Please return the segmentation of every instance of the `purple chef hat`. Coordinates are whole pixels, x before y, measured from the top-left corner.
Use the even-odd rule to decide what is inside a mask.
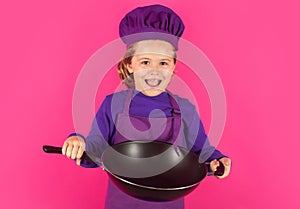
[[[181,19],[175,12],[168,8],[164,6],[160,5],[149,5],[151,6],[139,7],[128,13],[121,21],[119,27],[119,33],[121,38],[127,47],[136,42],[144,40],[164,40],[170,42],[174,46],[177,51],[178,47],[178,39],[182,36],[184,29],[184,25]]]

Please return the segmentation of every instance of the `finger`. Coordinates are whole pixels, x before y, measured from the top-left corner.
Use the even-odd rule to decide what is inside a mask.
[[[216,168],[215,164],[215,160],[214,160],[210,162],[210,167],[211,171],[213,171],[214,172]]]
[[[69,159],[71,157],[73,148],[73,144],[69,144],[66,151],[66,155]]]
[[[223,158],[219,160],[225,165],[223,166],[230,166],[231,164],[231,160],[228,158]]]
[[[76,163],[79,167],[80,166],[81,160],[82,159],[78,158],[76,159]]]
[[[221,161],[225,167],[225,168],[229,169],[228,168],[230,169],[231,165],[231,159],[227,158],[224,158],[220,159],[220,163]]]
[[[79,149],[79,145],[74,145],[72,150],[71,159],[75,159],[77,155]]]
[[[229,175],[231,167],[231,160],[230,159],[226,159],[226,161],[224,160],[225,161],[224,164],[225,170],[224,171],[224,175],[225,177]]]
[[[76,157],[78,159],[80,159],[82,156],[85,150],[84,146],[81,145],[78,150]]]
[[[218,166],[219,166],[219,162],[216,160],[212,160],[214,161],[211,161],[210,165],[211,171],[215,172],[216,171]]]
[[[224,175],[223,174],[224,178],[228,176],[230,172],[231,166],[229,165],[230,166],[227,165],[225,166]]]
[[[68,142],[66,141],[65,141],[62,147],[62,154],[65,155],[66,153],[66,151],[68,146]]]

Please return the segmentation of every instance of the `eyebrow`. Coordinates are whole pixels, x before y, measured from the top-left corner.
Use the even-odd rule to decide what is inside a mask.
[[[174,59],[172,58],[163,58],[165,59],[161,59],[161,61],[172,61]]]
[[[146,57],[142,57],[138,59],[138,61],[142,60],[146,60],[144,59],[148,60],[152,60],[150,58]]]

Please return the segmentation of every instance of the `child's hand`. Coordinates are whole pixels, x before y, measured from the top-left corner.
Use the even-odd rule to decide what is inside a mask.
[[[79,165],[80,165],[81,158],[86,147],[84,139],[79,136],[72,136],[68,138],[67,138],[63,145],[62,150],[62,154],[67,156],[67,157],[72,159],[76,159],[76,164]]]
[[[211,171],[215,172],[216,171],[218,166],[220,165],[219,161],[223,163],[224,167],[224,174],[221,176],[215,176],[220,179],[227,177],[229,175],[231,166],[231,160],[228,158],[222,158],[218,160],[216,160],[216,159],[210,162],[210,167]]]

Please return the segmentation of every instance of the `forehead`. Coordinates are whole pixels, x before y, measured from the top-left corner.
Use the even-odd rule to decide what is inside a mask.
[[[173,46],[173,45],[168,42],[160,40],[144,40],[146,41],[141,41],[136,43],[135,46],[135,55],[139,55],[152,54],[161,55],[170,57],[174,57],[175,55],[175,49]]]

